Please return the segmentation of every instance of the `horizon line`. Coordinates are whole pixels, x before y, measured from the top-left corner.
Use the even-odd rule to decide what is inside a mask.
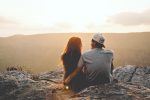
[[[7,36],[0,36],[0,38],[4,38],[18,36],[27,36],[40,35],[54,34],[88,34],[97,33],[99,32],[43,32],[45,33],[40,33],[26,34],[15,34]],[[133,31],[135,32],[101,32],[99,33],[105,34],[130,34],[135,33],[133,34],[140,33],[150,33],[150,31],[137,31],[139,32]]]

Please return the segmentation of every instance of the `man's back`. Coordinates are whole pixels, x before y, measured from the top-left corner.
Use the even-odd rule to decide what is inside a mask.
[[[84,53],[81,58],[79,62],[79,66],[84,64],[84,69],[86,78],[89,83],[89,84],[93,85],[98,84],[109,83],[110,81],[111,65],[113,58],[113,52],[109,50],[94,48],[96,49],[92,49],[89,51]]]

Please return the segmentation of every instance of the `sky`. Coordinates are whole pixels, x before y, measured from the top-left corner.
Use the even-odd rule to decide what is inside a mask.
[[[10,36],[18,34],[30,35],[31,34],[45,33],[76,32],[106,32],[104,33],[111,32],[133,32],[150,31],[150,0],[0,0],[0,37]]]

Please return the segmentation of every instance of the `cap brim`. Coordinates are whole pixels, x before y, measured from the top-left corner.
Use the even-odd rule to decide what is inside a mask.
[[[102,46],[103,47],[105,48],[105,45],[103,43]]]

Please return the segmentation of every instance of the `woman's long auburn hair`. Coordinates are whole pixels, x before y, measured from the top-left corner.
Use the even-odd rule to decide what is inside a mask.
[[[81,52],[82,42],[81,44],[81,39],[78,37],[71,37],[68,42],[66,47],[64,51],[64,53],[69,54],[67,53],[71,53],[75,51],[77,52]]]
[[[73,66],[74,68],[76,66],[81,55],[81,51],[82,45],[81,39],[78,37],[71,37],[68,42],[66,47],[61,57],[62,62],[64,67],[65,72],[68,73],[66,72],[71,73],[67,71],[70,70],[68,69],[74,70]],[[71,68],[66,68],[68,67],[73,67]]]

